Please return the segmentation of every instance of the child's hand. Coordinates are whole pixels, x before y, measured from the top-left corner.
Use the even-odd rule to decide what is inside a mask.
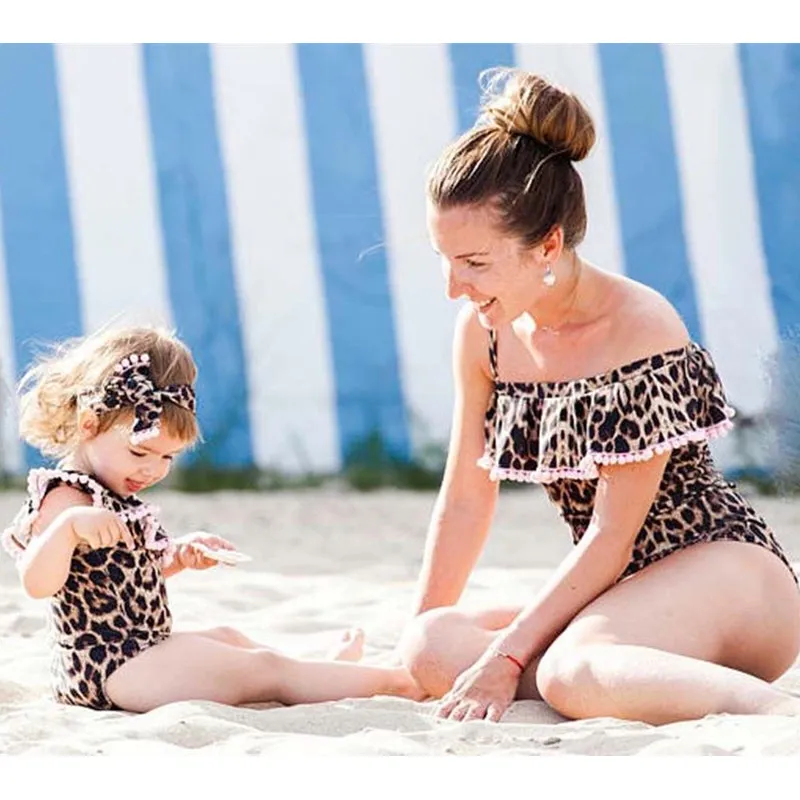
[[[218,536],[202,532],[195,532],[173,540],[176,546],[175,561],[182,569],[204,570],[219,564],[217,560],[208,557],[198,548],[193,545],[197,544],[202,545],[210,549],[236,550],[235,546],[223,538]]]
[[[77,544],[85,543],[92,549],[98,549],[112,547],[121,541],[132,550],[135,546],[133,537],[126,524],[114,513],[108,509],[89,506],[77,506],[69,509],[68,513],[70,518],[71,528]]]

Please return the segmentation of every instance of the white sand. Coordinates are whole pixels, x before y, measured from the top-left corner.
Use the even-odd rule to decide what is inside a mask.
[[[800,725],[788,718],[720,716],[658,727],[606,719],[569,723],[540,702],[516,702],[500,724],[443,722],[432,717],[429,705],[389,697],[293,707],[232,708],[204,702],[177,703],[143,715],[95,711],[53,704],[47,692],[47,656],[43,632],[43,604],[24,596],[10,558],[0,559],[0,753],[165,755],[202,749],[228,754],[497,754],[800,754]],[[203,495],[152,492],[149,499],[161,506],[166,527],[175,534],[202,528],[222,534],[255,558],[249,564],[178,575],[169,582],[176,629],[231,625],[260,640],[291,652],[323,653],[342,629],[357,624],[367,631],[367,657],[390,651],[402,627],[420,562],[427,520],[435,496],[428,493],[383,492],[366,494],[313,491],[274,494],[226,493]],[[502,492],[495,528],[463,600],[469,605],[524,601],[570,547],[569,534],[539,489],[531,487]],[[800,502],[757,497],[754,502],[775,528],[794,563],[800,561]],[[0,520],[10,520],[22,499],[21,493],[0,494]],[[800,664],[778,682],[800,695]]]

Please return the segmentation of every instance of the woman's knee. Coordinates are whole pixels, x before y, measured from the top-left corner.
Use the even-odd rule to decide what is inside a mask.
[[[539,662],[536,674],[536,687],[542,698],[555,710],[567,717],[576,718],[597,715],[589,710],[596,707],[596,696],[599,686],[595,679],[594,665],[601,648],[612,646],[599,644],[563,642],[557,639],[544,654]]]
[[[442,653],[448,646],[448,642],[452,643],[454,631],[465,624],[464,614],[450,607],[443,607],[430,610],[416,617],[405,629],[398,648],[405,666],[417,680],[427,675],[432,669],[439,671],[442,660]]]
[[[402,635],[399,648],[407,667],[420,658],[424,658],[439,645],[442,639],[463,616],[460,612],[455,611],[452,607],[444,607],[430,610],[414,618],[405,628]]]

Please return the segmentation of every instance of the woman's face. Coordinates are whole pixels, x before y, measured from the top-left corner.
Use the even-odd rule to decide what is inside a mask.
[[[487,328],[495,328],[504,323],[509,323],[525,312],[534,308],[547,290],[542,281],[544,263],[540,264],[536,249],[524,250],[520,242],[499,230],[490,208],[486,206],[464,206],[441,210],[429,203],[427,213],[429,234],[433,248],[441,256],[448,297],[455,300],[465,295],[477,310],[481,324]]]

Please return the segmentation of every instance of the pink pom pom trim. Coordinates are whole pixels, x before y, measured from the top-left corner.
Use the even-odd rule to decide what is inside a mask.
[[[81,484],[91,491],[92,503],[93,507],[104,507],[103,499],[104,489],[99,483],[89,476],[50,468],[35,468],[29,472],[27,486],[32,508],[29,512],[24,506],[10,526],[0,534],[0,543],[9,554],[16,558],[23,552],[30,538],[30,530],[36,518],[48,484],[52,479],[57,478],[69,484]],[[155,551],[162,551],[162,557],[167,561],[171,559],[175,546],[168,537],[156,538],[160,526],[158,521],[159,509],[151,504],[144,503],[140,505],[120,512],[116,515],[124,522],[142,521],[146,548]]]
[[[548,483],[562,479],[589,480],[599,478],[598,465],[623,464],[646,461],[655,455],[664,453],[691,442],[712,440],[728,433],[733,428],[733,422],[729,419],[707,428],[694,430],[670,438],[658,444],[638,451],[627,453],[589,453],[583,457],[577,467],[551,468],[532,470],[523,470],[503,468],[498,467],[489,453],[485,453],[477,462],[478,466],[489,471],[491,480],[507,480],[530,483]]]

